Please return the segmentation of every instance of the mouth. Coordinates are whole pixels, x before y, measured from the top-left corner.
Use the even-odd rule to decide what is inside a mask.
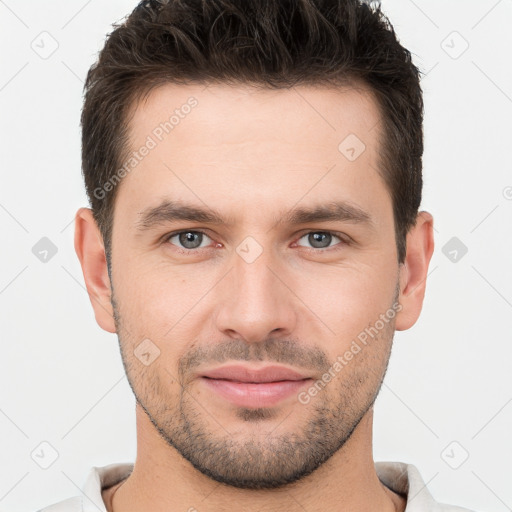
[[[204,385],[213,393],[237,406],[253,408],[270,407],[275,405],[294,394],[298,393],[301,388],[311,383],[312,378],[292,369],[280,366],[268,366],[256,369],[244,366],[227,366],[204,372],[200,378]]]

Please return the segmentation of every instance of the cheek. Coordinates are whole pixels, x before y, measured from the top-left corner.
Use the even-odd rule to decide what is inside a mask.
[[[223,294],[229,293],[230,299],[237,290],[228,290],[225,283],[216,288],[228,269],[223,265],[208,263],[171,264],[161,258],[140,257],[121,260],[115,263],[118,279],[114,277],[115,291],[123,322],[132,332],[158,340],[191,340],[201,332],[201,325],[211,317],[210,313],[222,307]],[[348,342],[389,308],[393,295],[397,270],[390,260],[387,265],[383,264],[383,255],[366,254],[363,262],[337,264],[301,263],[298,267],[284,266],[282,278],[289,288],[288,306],[296,309],[299,318],[305,315],[312,331],[325,330],[327,337],[330,333],[338,343]]]
[[[116,298],[119,304],[123,324],[136,335],[150,338],[161,344],[172,342],[173,350],[180,350],[180,344],[190,343],[203,324],[199,319],[207,303],[204,299],[208,291],[213,289],[219,277],[213,269],[194,265],[183,265],[179,266],[153,261],[149,264],[133,265],[129,268],[125,263],[122,275],[132,276],[128,279],[124,278],[115,288]]]
[[[374,268],[363,267],[355,268],[336,268],[323,275],[319,272],[315,276],[304,282],[297,294],[328,328],[338,345],[348,344],[370,324],[374,324],[381,314],[385,314],[392,304],[396,283],[396,270],[391,266],[386,273],[380,266],[378,273]]]

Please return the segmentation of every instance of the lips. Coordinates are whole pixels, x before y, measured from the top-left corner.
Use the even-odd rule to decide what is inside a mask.
[[[232,365],[206,371],[201,374],[200,382],[211,392],[222,400],[226,400],[236,406],[249,408],[266,407],[274,407],[286,399],[290,399],[311,382],[311,378],[292,369],[277,365],[263,367],[257,369],[239,365]]]
[[[212,379],[218,379],[249,383],[265,383],[281,381],[296,381],[311,378],[307,375],[304,375],[294,370],[281,366],[276,365],[255,369],[238,365],[233,365],[214,369],[205,372],[200,376]]]

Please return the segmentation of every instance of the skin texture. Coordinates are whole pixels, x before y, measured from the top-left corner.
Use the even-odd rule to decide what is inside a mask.
[[[378,479],[373,464],[372,443],[373,404],[385,375],[395,330],[409,329],[420,315],[428,266],[433,251],[432,216],[422,211],[408,236],[406,262],[398,265],[391,197],[379,172],[380,124],[378,107],[365,88],[328,89],[302,86],[287,90],[263,91],[244,86],[167,84],[152,91],[145,101],[136,105],[130,123],[132,149],[140,148],[157,126],[192,96],[199,102],[118,184],[112,239],[112,282],[107,271],[103,242],[89,209],[81,207],[76,216],[75,245],[98,324],[107,332],[117,333],[126,374],[137,400],[137,457],[133,473],[124,483],[103,493],[109,511],[258,511],[283,510],[404,511],[406,500],[387,489]],[[388,320],[327,384],[305,404],[295,394],[270,407],[238,407],[208,389],[200,373],[230,362],[257,368],[276,363],[298,371],[317,382],[366,330],[384,316]],[[144,211],[166,200],[179,200],[198,207],[214,209],[230,223],[226,225],[184,220],[162,223],[145,230],[137,229]],[[341,220],[317,221],[299,225],[277,224],[293,208],[322,205],[340,200],[367,213],[368,221]],[[338,150],[339,143],[354,133],[366,147],[353,162]],[[146,365],[136,355],[142,340],[157,357]],[[249,264],[239,247],[262,253]],[[312,233],[337,232],[322,243],[315,242]],[[178,231],[197,233],[187,247],[185,237],[169,236]]]

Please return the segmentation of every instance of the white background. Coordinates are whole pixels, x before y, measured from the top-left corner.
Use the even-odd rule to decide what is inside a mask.
[[[424,208],[435,216],[436,244],[422,317],[410,331],[397,333],[387,377],[375,406],[374,460],[404,461],[416,465],[436,500],[483,511],[512,510],[512,428],[512,240],[512,68],[512,0],[383,0],[383,8],[392,21],[402,43],[409,48],[423,73],[425,108]],[[0,276],[0,511],[27,512],[78,494],[90,467],[135,460],[134,398],[125,377],[115,335],[102,331],[95,322],[73,246],[73,218],[78,207],[87,205],[81,174],[79,119],[83,81],[113,23],[128,14],[137,2],[125,0],[54,0],[50,2],[0,0],[0,36],[2,63],[0,68],[1,142],[0,226],[2,237]],[[60,455],[48,469],[42,469],[30,455],[45,441]],[[48,237],[59,251],[44,264],[31,251],[41,237]],[[455,236],[469,249],[453,263],[441,250]],[[44,30],[59,44],[54,54],[43,60],[30,45],[51,48],[51,40]],[[451,469],[462,461],[467,451],[469,458],[457,469]]]

